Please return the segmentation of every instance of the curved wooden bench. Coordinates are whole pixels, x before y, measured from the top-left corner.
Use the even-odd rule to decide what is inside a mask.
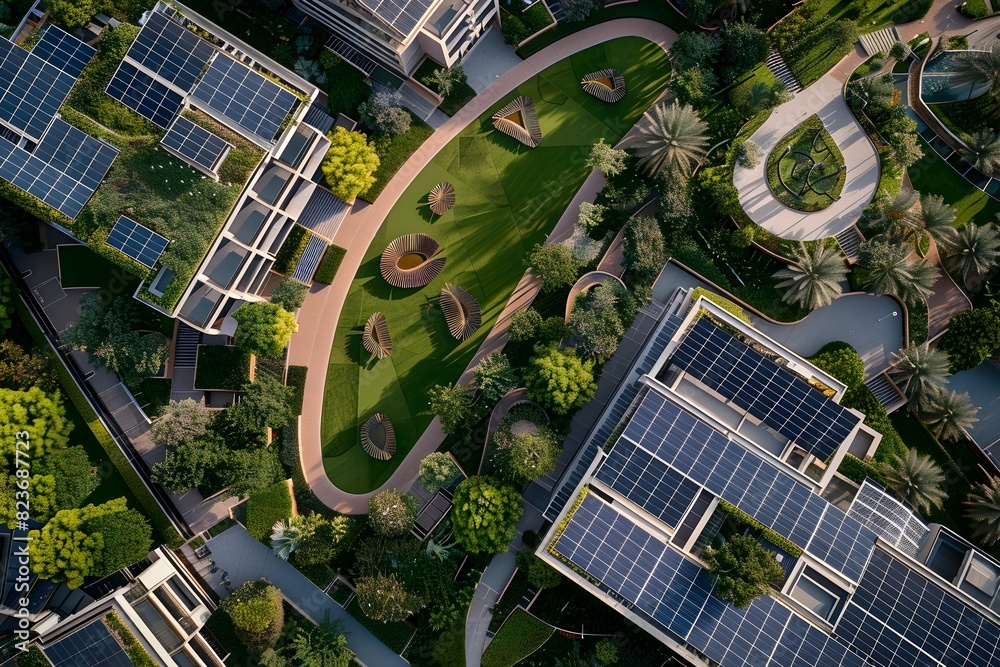
[[[445,264],[445,257],[435,257],[441,250],[440,245],[429,236],[417,233],[399,237],[392,241],[382,253],[380,264],[381,275],[391,286],[403,288],[412,288],[425,286],[439,275]],[[419,262],[411,266],[407,266],[407,259],[419,259]]]
[[[393,456],[396,450],[396,438],[392,422],[382,413],[375,413],[362,425],[360,433],[362,446],[366,453],[377,460],[387,461]]]
[[[447,182],[441,182],[434,186],[428,196],[428,201],[431,211],[437,215],[442,215],[450,210],[454,207],[456,199],[456,194],[454,186]]]
[[[363,348],[379,359],[381,359],[391,356],[392,344],[385,315],[380,312],[374,312],[365,323],[362,339]]]
[[[616,103],[624,97],[627,91],[624,77],[621,72],[615,69],[609,68],[585,75],[581,82],[584,91],[608,103]]]
[[[492,116],[493,125],[499,131],[530,147],[536,147],[542,139],[542,134],[534,104],[532,98],[525,96],[518,96]]]
[[[440,293],[440,304],[450,331],[453,337],[459,340],[465,340],[472,336],[481,324],[481,309],[475,297],[461,287],[446,282]]]

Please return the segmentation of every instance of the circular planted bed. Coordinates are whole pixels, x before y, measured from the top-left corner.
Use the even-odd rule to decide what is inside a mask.
[[[840,197],[846,178],[846,169],[842,154],[817,115],[808,118],[780,141],[769,154],[766,167],[768,184],[776,198],[790,208],[807,212],[818,211],[826,208]]]

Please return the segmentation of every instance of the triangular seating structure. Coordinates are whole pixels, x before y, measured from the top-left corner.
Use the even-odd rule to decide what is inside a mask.
[[[530,147],[536,147],[541,142],[542,134],[534,104],[532,98],[525,96],[518,96],[492,116],[493,125],[499,131]]]
[[[402,288],[413,288],[425,286],[440,274],[447,258],[435,256],[441,251],[440,245],[432,238],[426,235],[417,233],[398,237],[389,244],[383,252],[380,261],[380,273],[391,286]]]
[[[396,438],[392,422],[382,413],[375,413],[362,425],[360,435],[363,448],[367,454],[378,460],[387,461],[396,453]]]
[[[616,103],[624,97],[627,91],[624,77],[621,72],[615,69],[608,68],[585,75],[581,83],[584,91],[608,103]]]
[[[441,182],[434,186],[428,196],[428,201],[431,211],[437,215],[442,215],[450,210],[454,207],[456,199],[456,194],[454,186],[447,182]]]
[[[362,339],[362,343],[365,350],[379,359],[383,359],[391,355],[392,347],[392,343],[389,332],[385,315],[380,312],[375,312],[368,319],[365,324]]]
[[[481,309],[475,297],[461,287],[446,282],[440,293],[440,304],[450,331],[453,337],[459,340],[465,340],[472,336],[481,324]]]

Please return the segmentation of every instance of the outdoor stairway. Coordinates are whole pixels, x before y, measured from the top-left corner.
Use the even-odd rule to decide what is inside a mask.
[[[201,336],[200,332],[182,322],[179,322],[176,337],[174,355],[174,368],[194,368],[196,364],[197,350]]]
[[[892,46],[901,40],[894,26],[892,26],[867,34],[861,35],[859,39],[867,55],[871,56],[877,53],[888,53]]]
[[[546,5],[551,12],[557,23],[562,23],[565,18],[565,14],[562,8],[560,0],[546,0]]]
[[[786,86],[788,91],[794,95],[799,92],[802,88],[794,74],[790,70],[777,50],[772,47],[765,61],[768,68],[773,74],[777,80],[783,82]]]
[[[852,262],[856,259],[859,247],[864,238],[856,226],[853,224],[835,235],[837,241],[847,258]]]
[[[883,371],[865,381],[865,386],[872,392],[883,407],[890,413],[906,404],[906,398]]]

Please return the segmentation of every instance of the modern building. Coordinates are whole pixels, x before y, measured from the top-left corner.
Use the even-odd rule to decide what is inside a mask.
[[[545,517],[553,521],[538,550],[539,557],[697,665],[812,666],[1000,665],[1000,564],[943,526],[929,524],[869,479],[859,487],[834,473],[846,453],[864,456],[874,451],[880,439],[862,424],[862,415],[839,405],[843,385],[717,305],[678,289],[629,373],[558,485]],[[785,574],[782,581],[744,610],[718,599],[700,555],[733,534],[750,534],[774,554]]]
[[[378,64],[405,76],[410,76],[426,56],[441,65],[450,66],[458,62],[487,30],[498,15],[499,0],[293,0],[296,6],[322,23],[334,33],[327,46],[370,76]]]

